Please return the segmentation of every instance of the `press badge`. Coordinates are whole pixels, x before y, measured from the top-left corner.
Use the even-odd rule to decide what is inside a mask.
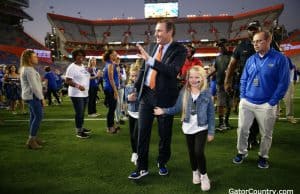
[[[259,87],[259,80],[257,76],[253,79],[253,85],[257,87]]]

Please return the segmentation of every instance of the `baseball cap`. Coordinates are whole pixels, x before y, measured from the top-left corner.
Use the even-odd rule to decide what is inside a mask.
[[[247,30],[257,30],[260,26],[261,28],[260,22],[256,20],[251,22],[248,24]]]

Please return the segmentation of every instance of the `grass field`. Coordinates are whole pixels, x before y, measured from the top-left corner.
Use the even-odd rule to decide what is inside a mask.
[[[47,142],[43,149],[35,151],[29,150],[24,147],[28,133],[27,128],[29,115],[13,115],[5,110],[0,110],[0,118],[5,120],[0,126],[0,194],[13,193],[22,193],[35,194],[53,193],[57,194],[64,193],[129,193],[180,194],[201,193],[200,185],[193,185],[191,181],[192,175],[189,163],[187,149],[184,136],[181,131],[181,124],[178,117],[175,121],[173,129],[172,148],[172,156],[168,166],[170,173],[167,177],[159,177],[155,162],[158,148],[158,137],[156,124],[152,131],[149,159],[149,167],[150,175],[138,181],[131,181],[126,177],[136,168],[130,161],[131,154],[129,140],[128,121],[122,128],[120,133],[112,135],[106,133],[104,116],[106,112],[101,100],[97,107],[101,115],[98,119],[86,119],[85,126],[93,130],[91,138],[86,140],[78,139],[75,134],[73,117],[74,113],[69,99],[65,98],[62,106],[46,107],[44,117],[39,134]],[[233,165],[232,159],[236,153],[236,129],[216,134],[215,140],[207,145],[206,150],[208,174],[212,182],[211,193],[223,194],[228,193],[235,193],[231,189],[291,189],[294,193],[300,193],[299,177],[300,167],[299,149],[300,145],[300,121],[296,124],[291,124],[282,119],[276,123],[273,138],[273,143],[270,154],[270,169],[257,169],[257,148],[250,151],[248,159],[242,165]],[[300,117],[300,88],[298,84],[296,92],[295,107],[295,116]],[[237,126],[236,115],[232,115],[231,125]]]

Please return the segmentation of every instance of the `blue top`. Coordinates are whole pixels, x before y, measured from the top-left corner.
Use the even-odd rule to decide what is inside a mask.
[[[199,127],[203,126],[208,125],[208,134],[210,135],[214,135],[215,131],[215,114],[214,105],[212,101],[212,97],[210,91],[207,89],[201,92],[196,100],[197,121]],[[180,93],[175,105],[173,107],[165,108],[163,109],[166,114],[174,115],[182,110],[183,96],[185,88],[183,88]],[[193,100],[190,92],[189,92],[187,109],[184,117],[183,122],[189,123],[190,119]]]
[[[289,84],[289,67],[288,62],[286,57],[279,52],[272,48],[261,58],[258,53],[254,54],[247,60],[242,76],[240,80],[240,98],[246,98],[250,102],[256,104],[262,104],[267,102],[273,106],[278,104],[279,100],[283,98],[288,88]]]
[[[138,112],[139,103],[138,100],[134,101],[128,101],[128,95],[132,93],[136,92],[136,90],[134,86],[134,84],[129,84],[131,85],[127,85],[125,88],[125,93],[124,91],[126,101],[128,104],[128,111],[134,112]]]
[[[90,79],[90,88],[93,87],[98,87],[99,81],[99,80],[97,77],[93,79]],[[91,77],[93,77],[97,75],[97,69],[95,68],[89,68],[88,71],[90,73]]]
[[[47,85],[48,89],[58,90],[57,89],[57,87],[56,76],[53,72],[49,71],[51,72],[46,72],[44,76],[44,78],[48,80],[48,87]]]
[[[113,89],[109,80],[108,71],[108,67],[109,65],[113,65],[113,77],[115,84],[116,88],[120,87],[119,86],[119,78],[117,70],[116,65],[112,63],[109,61],[105,63],[105,66],[103,70],[103,82],[104,90],[108,91],[113,92]]]

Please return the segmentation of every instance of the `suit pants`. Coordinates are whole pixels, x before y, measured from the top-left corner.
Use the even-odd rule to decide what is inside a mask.
[[[144,90],[141,99],[139,109],[138,132],[138,157],[137,166],[138,170],[148,170],[148,157],[150,140],[152,128],[154,117],[153,110],[156,105],[157,99],[154,92],[149,88],[144,86]],[[158,132],[160,140],[159,141],[159,154],[157,159],[157,163],[161,166],[165,165],[169,161],[171,154],[171,145],[170,147],[172,134],[173,116],[171,115],[159,115],[161,116],[156,116],[158,124]]]

